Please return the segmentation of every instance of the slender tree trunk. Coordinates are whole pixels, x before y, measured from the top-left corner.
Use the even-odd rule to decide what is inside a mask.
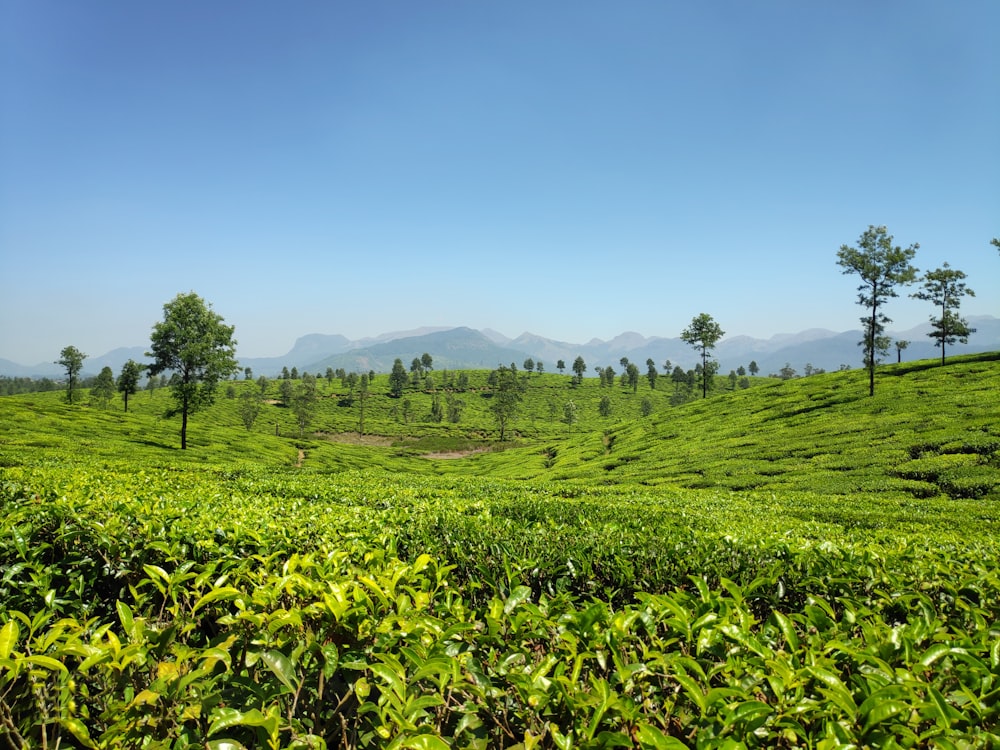
[[[876,358],[875,345],[876,341],[877,303],[873,303],[872,310],[872,316],[870,322],[870,329],[868,333],[868,348],[869,360],[868,364],[869,374],[869,396],[873,398],[875,387],[874,379]],[[873,299],[876,297],[877,289],[873,288]]]
[[[946,327],[946,305],[944,300],[942,300],[941,335],[940,346],[941,344],[941,364],[945,365],[945,341],[947,334]]]
[[[185,403],[182,408],[182,416],[181,439],[181,449],[186,451],[186,435],[188,416],[187,404]]]

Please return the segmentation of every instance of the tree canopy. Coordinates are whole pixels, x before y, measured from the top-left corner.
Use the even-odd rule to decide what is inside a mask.
[[[681,339],[700,352],[702,360],[701,374],[703,398],[707,396],[708,384],[710,379],[714,374],[715,368],[710,366],[708,360],[709,352],[725,334],[717,322],[709,314],[701,313],[692,320],[690,325],[681,332]]]
[[[856,274],[862,279],[858,289],[858,304],[870,311],[860,319],[863,325],[864,335],[862,342],[864,363],[869,373],[869,395],[874,395],[874,372],[880,356],[884,356],[892,342],[884,336],[885,324],[892,322],[881,309],[889,299],[898,296],[894,287],[911,283],[916,277],[917,269],[910,263],[920,245],[915,243],[905,249],[893,245],[893,238],[884,226],[869,225],[859,238],[857,247],[842,245],[837,254],[839,264],[843,269],[843,274]]]
[[[222,318],[197,293],[179,294],[163,306],[164,320],[155,324],[151,336],[151,351],[145,354],[154,360],[148,371],[152,376],[166,371],[174,373],[170,386],[176,406],[168,415],[180,414],[182,418],[181,433],[181,449],[187,448],[187,424],[189,415],[212,403],[218,382],[234,374],[238,369],[235,353],[234,327],[225,325]]]
[[[967,321],[960,317],[957,312],[962,296],[975,296],[974,291],[965,285],[966,274],[960,270],[951,268],[947,262],[942,267],[925,273],[922,278],[923,289],[910,295],[914,298],[930,302],[941,310],[938,317],[931,316],[930,320],[933,330],[927,335],[936,340],[941,350],[941,363],[945,364],[945,355],[946,345],[952,345],[958,342],[967,343],[968,336],[976,330],[969,327]]]
[[[77,378],[82,368],[83,362],[88,356],[79,350],[74,346],[68,346],[63,348],[60,354],[60,359],[55,362],[65,368],[67,376],[67,402],[73,403],[75,396],[75,389]]]

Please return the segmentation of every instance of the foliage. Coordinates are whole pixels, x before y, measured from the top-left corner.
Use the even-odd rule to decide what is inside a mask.
[[[104,366],[95,380],[90,390],[91,397],[95,400],[101,408],[107,408],[115,392],[115,382],[113,372],[109,366]]]
[[[400,398],[402,395],[408,380],[405,368],[401,359],[396,358],[389,376],[389,388],[390,394],[395,398]]]
[[[843,269],[843,274],[857,274],[862,282],[858,288],[858,304],[871,311],[860,319],[864,327],[863,350],[863,360],[869,375],[869,395],[874,396],[874,373],[880,357],[888,351],[890,340],[884,336],[885,324],[892,321],[881,311],[888,299],[899,296],[894,287],[911,283],[916,277],[917,269],[910,264],[920,244],[915,243],[905,249],[893,245],[893,236],[889,235],[886,226],[870,226],[859,238],[857,248],[843,244],[838,252],[838,263]]]
[[[151,351],[146,354],[155,360],[148,370],[151,376],[170,371],[176,375],[170,386],[175,403],[170,415],[179,413],[182,417],[181,436],[181,449],[187,449],[187,425],[189,415],[211,404],[217,383],[237,371],[232,326],[224,325],[222,317],[216,313],[196,293],[179,294],[163,306],[164,319],[154,325],[151,337]]]
[[[711,316],[705,313],[701,313],[693,319],[690,325],[681,332],[681,339],[700,352],[701,356],[701,368],[702,396],[706,398],[711,377],[715,371],[708,361],[709,353],[725,334],[719,325]]]
[[[943,267],[925,273],[923,277],[923,289],[910,296],[915,298],[930,302],[940,309],[939,317],[931,316],[932,331],[928,335],[932,338],[936,339],[941,350],[941,363],[945,364],[945,355],[946,345],[953,345],[957,342],[967,343],[968,336],[976,330],[969,327],[967,321],[960,317],[957,312],[962,296],[975,296],[975,292],[964,283],[966,276],[961,270],[951,268],[946,262]]]
[[[504,441],[510,423],[517,415],[520,404],[523,398],[523,387],[513,369],[502,366],[495,371],[496,376],[490,404],[490,411],[497,425],[499,434],[498,438],[500,442]]]
[[[130,358],[123,366],[116,383],[117,390],[122,394],[124,405],[124,411],[128,412],[128,397],[138,392],[139,387],[139,383],[144,367]]]
[[[67,390],[66,399],[68,403],[73,403],[75,398],[75,386],[84,361],[88,356],[73,346],[67,346],[62,349],[60,355],[60,359],[54,363],[65,367],[67,378]]]

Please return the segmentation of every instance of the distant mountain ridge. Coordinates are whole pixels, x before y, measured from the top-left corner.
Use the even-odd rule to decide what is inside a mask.
[[[389,372],[395,358],[400,358],[408,369],[412,360],[426,352],[432,355],[435,369],[483,369],[513,362],[520,368],[527,357],[543,362],[547,372],[555,372],[557,360],[563,360],[568,371],[577,356],[583,356],[591,376],[596,366],[611,366],[620,373],[620,359],[625,356],[645,373],[647,359],[652,359],[661,372],[666,361],[689,370],[698,359],[694,350],[678,338],[647,337],[635,332],[625,332],[607,341],[592,339],[584,345],[558,341],[525,331],[513,340],[491,329],[433,327],[390,333],[353,341],[340,334],[308,334],[298,338],[290,351],[281,357],[240,358],[240,367],[250,367],[255,375],[274,377],[285,367],[296,368],[301,372],[324,373],[327,367],[357,371]],[[794,333],[781,333],[764,340],[740,335],[721,339],[713,354],[723,374],[755,361],[763,374],[776,373],[787,363],[801,374],[807,365],[828,370],[847,365],[853,368],[861,367],[860,330],[837,332],[824,329],[810,329]],[[969,324],[977,329],[967,344],[947,348],[948,355],[1000,350],[1000,319],[992,316],[968,316]],[[925,359],[940,355],[929,336],[929,323],[904,331],[888,333],[893,339],[910,341],[903,353],[903,360]],[[127,359],[145,362],[145,347],[119,348],[100,356],[86,359],[83,375],[94,375],[107,365],[117,374]],[[52,362],[28,367],[0,358],[0,376],[60,378],[64,370]],[[886,361],[896,361],[895,348]]]

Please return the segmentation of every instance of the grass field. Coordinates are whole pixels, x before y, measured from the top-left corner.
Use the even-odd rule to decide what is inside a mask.
[[[837,372],[789,381],[755,379],[749,387],[680,404],[672,385],[601,388],[593,378],[571,388],[568,376],[532,374],[509,442],[496,444],[485,372],[471,373],[459,422],[430,421],[433,393],[414,390],[390,399],[385,376],[376,376],[359,436],[359,406],[337,382],[321,381],[319,410],[303,435],[273,389],[253,431],[245,429],[237,412],[243,381],[190,421],[188,451],[178,450],[178,419],[165,419],[166,390],[132,397],[129,411],[66,404],[56,392],[0,398],[0,738],[10,747],[471,747],[991,747],[1000,741],[1000,356],[983,355],[885,367],[870,399],[863,371]],[[598,404],[607,395],[612,413],[602,418]],[[562,421],[571,399],[579,419]]]

